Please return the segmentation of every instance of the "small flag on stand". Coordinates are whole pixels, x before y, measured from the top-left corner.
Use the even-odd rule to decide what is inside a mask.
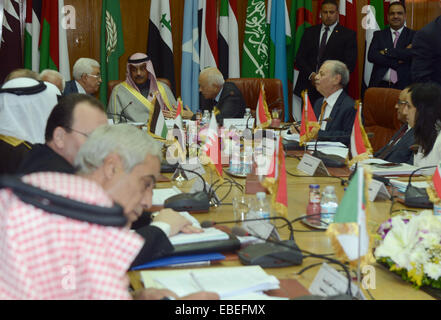
[[[427,188],[426,189],[429,199],[432,203],[440,205],[441,201],[441,167],[439,163],[432,177],[432,181],[433,187],[431,186]]]
[[[335,251],[336,256],[344,262],[348,262],[352,266],[357,266],[359,261],[361,265],[371,264],[374,260],[370,249],[371,245],[370,242],[371,240],[367,228],[367,213],[368,185],[372,175],[367,173],[363,167],[359,166],[348,187],[334,217],[334,222],[328,227],[327,234],[330,238]]]
[[[153,99],[152,103],[154,106],[154,110],[152,115],[149,119],[147,126],[148,130],[148,133],[157,139],[166,139],[168,134],[168,129],[166,125],[165,118],[162,112],[162,109],[157,100],[155,95],[154,99]]]
[[[302,119],[300,133],[300,139],[299,143],[302,147],[307,141],[308,143],[311,139],[315,139],[320,128],[316,117],[310,101],[308,95],[307,90],[302,92],[302,96],[304,104],[303,109],[302,115]]]
[[[221,157],[221,150],[219,140],[218,127],[216,117],[213,111],[211,118],[207,131],[206,136],[206,140],[202,150],[208,161],[210,165],[221,179],[223,178],[223,173]]]
[[[350,141],[350,154],[348,154],[351,158],[348,162],[348,166],[351,167],[354,163],[362,161],[369,158],[369,157],[373,152],[368,138],[363,126],[361,118],[362,110],[362,105],[360,101],[356,101],[356,105],[358,105],[356,117],[355,118]]]
[[[270,114],[268,110],[268,106],[266,100],[265,92],[263,83],[261,83],[260,93],[259,96],[258,103],[256,109],[256,128],[259,128],[264,129],[269,127],[272,121],[271,115]]]

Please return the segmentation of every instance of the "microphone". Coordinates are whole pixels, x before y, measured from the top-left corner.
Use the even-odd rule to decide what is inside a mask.
[[[126,120],[127,123],[127,117],[125,116],[124,115],[125,110],[134,102],[132,101],[130,101],[122,110],[120,114],[119,122],[121,123],[122,122],[122,118],[123,116]]]
[[[426,169],[436,168],[438,166],[434,165],[435,166],[428,166],[419,168],[413,171],[409,177],[408,185],[407,185],[404,197],[404,204],[409,207],[431,209],[433,209],[433,204],[430,200],[425,188],[420,188],[412,186],[411,182],[413,175],[417,172],[421,170]]]

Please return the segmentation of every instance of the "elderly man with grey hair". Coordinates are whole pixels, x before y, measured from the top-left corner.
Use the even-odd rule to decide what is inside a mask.
[[[80,93],[84,94],[95,95],[99,91],[100,85],[102,81],[100,73],[100,64],[95,60],[88,58],[79,58],[75,63],[73,67],[73,80],[66,82],[64,92],[63,90],[63,95],[67,95],[73,93]]]
[[[315,77],[316,90],[324,97],[318,99],[314,105],[314,111],[321,128],[318,133],[318,137],[330,141],[337,141],[349,145],[352,128],[356,113],[354,106],[356,102],[343,90],[349,82],[349,70],[345,64],[337,60],[327,60],[322,65],[318,73]]]
[[[60,93],[63,93],[65,88],[65,83],[66,83],[63,75],[57,71],[49,69],[46,69],[41,72],[40,73],[40,80],[54,84],[60,91]]]

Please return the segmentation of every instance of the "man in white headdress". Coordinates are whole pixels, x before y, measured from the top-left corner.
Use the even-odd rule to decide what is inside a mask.
[[[147,123],[150,116],[153,112],[154,108],[152,101],[156,95],[159,104],[163,110],[173,110],[176,104],[176,100],[169,86],[164,83],[157,80],[151,60],[146,54],[140,53],[135,53],[129,59],[127,65],[127,73],[126,80],[115,87],[112,91],[108,105],[108,114],[112,116],[115,123],[122,122],[140,122]]]
[[[58,88],[51,83],[43,82],[28,78],[15,78],[5,83],[0,90],[0,155],[0,174],[15,172],[23,157],[32,147],[32,144],[45,142],[45,129],[47,120],[52,110],[58,101],[58,98],[61,94]]]

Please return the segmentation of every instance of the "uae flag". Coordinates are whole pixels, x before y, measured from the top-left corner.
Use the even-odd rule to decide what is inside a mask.
[[[349,162],[349,167],[355,163],[367,159],[372,153],[372,148],[370,144],[369,140],[362,124],[361,113],[362,115],[362,106],[360,102],[356,102],[358,103],[358,108],[354,122],[350,140],[350,152],[351,158]]]
[[[238,31],[237,12],[237,0],[222,0],[220,10],[219,33],[218,44],[219,42],[219,70],[223,73],[224,79],[233,78],[240,78],[239,49]]]
[[[169,0],[156,0],[151,2],[150,12],[149,31],[147,48],[148,54],[151,59],[155,69],[155,73],[157,77],[164,78],[170,80],[173,92],[176,87],[174,69],[173,50],[172,27]]]
[[[24,56],[24,67],[39,73],[39,67],[40,63],[39,58],[39,42],[41,23],[40,25],[42,5],[42,0],[27,0],[26,5],[25,35]]]
[[[299,143],[302,147],[306,143],[310,141],[311,139],[315,139],[319,130],[319,125],[316,117],[310,100],[308,95],[307,90],[302,92],[303,103],[304,102],[303,108],[301,125],[300,132],[300,139]]]
[[[269,127],[271,123],[272,119],[270,114],[268,110],[268,106],[266,100],[264,87],[262,83],[261,84],[260,92],[258,102],[256,109],[256,127],[259,128],[264,129]]]
[[[167,129],[165,118],[162,112],[162,109],[158,102],[156,98],[155,97],[154,106],[154,110],[152,115],[149,119],[147,129],[148,127],[148,133],[154,137],[154,138],[161,139],[167,139],[168,133],[168,127]]]
[[[0,4],[0,15],[1,17],[3,13],[3,19],[0,19],[0,26],[1,30],[0,35],[0,61],[2,61],[2,66],[0,69],[0,85],[9,73],[15,69],[22,68],[23,64],[22,47],[22,35],[21,24],[24,20],[24,11],[20,1],[10,0],[5,0],[3,9]]]
[[[213,111],[209,125],[207,129],[206,140],[202,150],[209,163],[209,165],[213,168],[217,175],[221,178],[223,177],[223,173],[221,157],[221,152],[219,140],[218,127],[216,117]]]
[[[334,222],[328,227],[327,234],[330,239],[336,255],[339,258],[344,262],[348,262],[351,266],[356,267],[359,261],[362,266],[373,262],[373,256],[370,249],[370,238],[367,227],[367,201],[366,196],[368,193],[368,183],[365,181],[371,179],[362,166],[359,166],[348,186],[343,198],[340,203],[334,218]]]
[[[216,0],[203,0],[202,23],[201,43],[200,56],[200,69],[203,70],[208,67],[218,67],[218,51],[217,28],[217,11]]]

